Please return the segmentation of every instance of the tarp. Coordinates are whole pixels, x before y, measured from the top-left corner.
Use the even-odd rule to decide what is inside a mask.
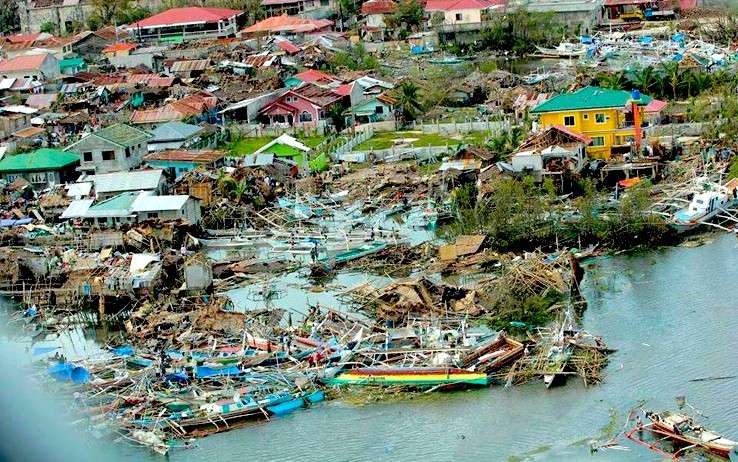
[[[236,366],[232,366],[228,367],[218,368],[206,366],[198,366],[196,369],[196,376],[202,378],[207,377],[236,375],[240,374],[240,369]]]
[[[123,346],[115,348],[111,348],[111,352],[116,355],[125,357],[127,356],[131,356],[134,354],[134,350],[132,346],[128,345],[124,346]]]
[[[152,254],[133,254],[132,256],[129,270],[131,274],[135,274],[143,272],[148,265],[153,262],[159,261],[159,256]]]
[[[4,228],[7,227],[11,227],[24,225],[32,223],[33,219],[31,218],[24,218],[22,219],[4,219],[0,220],[0,227]]]

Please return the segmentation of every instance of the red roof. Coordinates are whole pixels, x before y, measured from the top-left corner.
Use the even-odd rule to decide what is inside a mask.
[[[392,0],[370,0],[362,4],[361,13],[365,15],[372,14],[381,14],[392,13],[396,11],[398,7],[396,3]]]
[[[311,69],[299,73],[294,75],[293,78],[300,80],[304,82],[335,81],[339,81],[339,79],[333,76],[318,70]]]
[[[32,70],[40,70],[43,63],[49,55],[47,54],[39,54],[37,55],[25,55],[6,60],[0,61],[0,72],[8,72]]]
[[[214,108],[217,104],[217,98],[211,94],[206,92],[200,92],[171,103],[159,108],[147,110],[137,110],[132,113],[131,118],[131,122],[135,124],[148,123],[158,123],[176,120],[181,120],[189,116],[194,116],[202,114],[207,111]]]
[[[282,40],[277,43],[278,47],[284,51],[290,54],[300,53],[301,49],[289,41],[287,40]]]
[[[324,19],[314,20],[288,16],[286,15],[274,16],[258,22],[251,26],[244,29],[243,32],[247,33],[266,32],[280,32],[305,33],[318,31],[326,28],[334,24],[333,21]]]
[[[334,89],[334,93],[335,93],[342,96],[349,96],[353,88],[354,82],[352,82],[339,86],[338,88]]]
[[[137,44],[127,43],[116,43],[109,46],[102,50],[102,52],[107,53],[112,53],[120,51],[133,50],[137,48]]]
[[[553,125],[547,128],[549,129],[553,128],[585,144],[589,144],[592,140],[592,139],[582,134],[573,131],[561,125]]]
[[[33,41],[37,40],[43,34],[39,33],[30,33],[26,34],[17,34],[4,37],[7,42],[13,43],[17,43]]]
[[[445,11],[468,10],[483,10],[498,7],[502,7],[507,4],[507,0],[428,0],[425,9],[427,11]]]
[[[170,9],[137,22],[130,25],[128,29],[137,28],[147,28],[167,26],[206,23],[214,23],[223,20],[229,19],[244,12],[238,10],[219,8],[191,7]]]
[[[660,112],[667,107],[668,103],[657,99],[652,99],[645,107],[645,113],[656,113]]]

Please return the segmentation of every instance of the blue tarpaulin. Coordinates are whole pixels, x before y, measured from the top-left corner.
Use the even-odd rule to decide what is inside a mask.
[[[205,366],[198,366],[196,369],[196,377],[202,377],[225,376],[236,375],[240,374],[240,370],[237,366],[233,366],[220,368]]]
[[[35,347],[32,352],[33,357],[34,356],[40,356],[54,351],[60,348],[58,347],[60,346],[47,346],[45,347]]]
[[[111,352],[116,355],[125,357],[134,355],[134,350],[132,346],[128,345],[119,347],[113,348],[111,348]]]
[[[71,381],[72,370],[74,366],[70,363],[59,363],[47,369],[48,374],[54,379],[58,381]]]
[[[71,381],[76,384],[83,384],[89,382],[91,376],[88,370],[83,367],[77,366],[72,369],[71,374]]]

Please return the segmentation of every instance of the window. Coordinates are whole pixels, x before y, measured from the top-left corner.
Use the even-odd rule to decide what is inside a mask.
[[[35,184],[39,184],[47,182],[46,181],[46,174],[44,173],[33,173],[29,175],[29,179],[31,183]]]
[[[329,0],[320,0],[320,5],[323,6],[329,6]]]
[[[375,113],[378,114],[382,114],[384,113],[384,109],[383,106],[376,106],[375,109]]]
[[[588,114],[584,114],[583,117],[584,120],[588,120]]]
[[[126,147],[125,150],[125,157],[128,158],[131,156],[131,152],[130,147]]]
[[[86,162],[90,162],[93,160],[93,156],[92,152],[86,151],[88,152],[83,152],[83,160]]]
[[[456,21],[461,21],[463,16],[462,15],[461,13],[456,13],[455,16]]]
[[[318,115],[320,120],[325,118],[325,112],[324,110],[320,110]]]
[[[148,212],[147,214],[147,218],[151,219],[156,218],[160,217],[159,216],[158,212]]]
[[[605,142],[604,137],[600,136],[598,137],[593,137],[591,146],[596,147],[598,147],[605,146]]]
[[[567,126],[574,126],[575,124],[575,117],[572,115],[568,116],[565,116],[564,119],[564,125]]]
[[[115,152],[113,151],[102,151],[102,159],[106,161],[114,160],[115,158]]]
[[[595,116],[595,122],[598,124],[604,124],[606,119],[605,116],[605,114],[601,113],[596,113]]]
[[[299,118],[301,122],[311,122],[312,120],[312,115],[308,112],[301,112]]]

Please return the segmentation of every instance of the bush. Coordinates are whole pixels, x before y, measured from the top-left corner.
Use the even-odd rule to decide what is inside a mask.
[[[50,22],[44,22],[40,27],[40,32],[44,33],[55,34],[57,28],[55,23],[48,21]]]

